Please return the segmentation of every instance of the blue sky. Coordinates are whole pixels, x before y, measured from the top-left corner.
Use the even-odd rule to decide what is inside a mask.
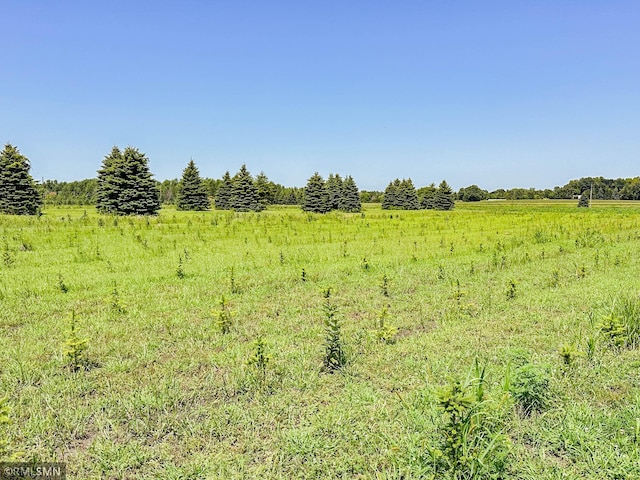
[[[227,169],[233,174],[244,162],[254,175],[263,170],[274,182],[301,187],[313,172],[351,174],[362,189],[383,189],[392,178],[411,177],[418,187],[445,179],[456,189],[475,183],[486,189],[518,187],[549,188],[583,176],[628,177],[640,175],[640,1],[348,1],[108,1],[0,1],[3,22],[0,28],[0,141],[14,143],[30,159],[35,179],[74,180],[93,177],[113,145],[134,145],[149,156],[151,169],[157,179],[177,178],[192,157],[205,177],[220,177]]]

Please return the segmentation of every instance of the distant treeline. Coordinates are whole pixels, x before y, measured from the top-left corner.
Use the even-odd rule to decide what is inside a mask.
[[[530,199],[572,199],[586,191],[593,192],[593,200],[640,200],[640,177],[611,179],[600,177],[584,177],[577,180],[571,180],[565,186],[542,190],[521,188],[501,189],[489,192],[475,185],[462,188],[454,195],[455,200],[464,201],[477,201],[489,199],[505,199],[509,200]],[[46,180],[39,187],[43,189],[46,205],[90,205],[96,203],[97,179],[87,179],[82,181],[62,182],[54,180]],[[304,198],[304,188],[288,187],[270,181],[263,173],[255,177],[261,188],[268,192],[269,204],[292,205],[302,205]],[[158,182],[161,203],[169,205],[176,204],[178,179]],[[382,203],[385,192],[361,190],[360,195],[362,203]],[[209,197],[214,198],[222,183],[221,179],[203,178]],[[417,189],[419,198],[428,188],[436,188],[434,184]]]

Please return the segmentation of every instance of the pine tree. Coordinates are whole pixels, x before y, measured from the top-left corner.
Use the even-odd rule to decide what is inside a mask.
[[[111,154],[105,158],[102,169],[98,171],[99,193],[96,207],[100,212],[121,215],[155,215],[160,208],[159,195],[159,187],[153,179],[149,169],[147,157],[137,149],[133,147],[128,147],[118,156],[119,150],[115,146]]]
[[[113,174],[115,161],[122,161],[122,153],[117,146],[114,146],[110,154],[103,159],[102,167],[98,171],[96,193],[96,207],[99,213],[117,213],[117,209],[119,192],[114,182],[109,180]]]
[[[304,200],[302,206],[303,211],[318,213],[326,213],[328,210],[328,198],[324,180],[317,171],[309,179],[304,192]]]
[[[389,183],[385,190],[383,197],[382,205],[382,209],[390,209],[397,208],[398,204],[399,187],[400,183],[399,178]]]
[[[275,197],[275,186],[267,177],[264,172],[260,172],[255,179],[255,185],[257,190],[259,202],[266,208],[269,205],[274,203]]]
[[[214,198],[215,206],[216,210],[228,210],[232,209],[231,202],[232,197],[233,193],[233,181],[228,171],[222,176],[222,182],[219,187]]]
[[[340,208],[340,201],[342,194],[343,181],[339,174],[330,174],[325,184],[325,187],[327,191],[327,206],[328,210],[334,210]]]
[[[361,212],[361,202],[358,188],[353,178],[349,175],[344,180],[342,186],[342,193],[339,206],[340,210],[347,212]]]
[[[417,210],[419,207],[418,199],[415,187],[411,179],[406,179],[408,180],[403,179],[400,184],[398,199],[398,206],[406,210]]]
[[[453,198],[453,192],[452,190],[445,180],[443,180],[438,187],[433,200],[434,204],[434,208],[437,210],[452,210],[455,205]]]
[[[210,203],[205,186],[201,178],[198,170],[192,159],[185,168],[182,177],[178,187],[177,210],[193,210],[200,211],[209,209]]]
[[[590,206],[589,191],[585,191],[580,195],[577,207],[582,208],[589,208]]]
[[[20,153],[17,147],[7,143],[4,149],[0,154],[0,213],[20,215],[33,215],[38,214],[42,205],[42,199],[35,183],[29,172],[30,168],[30,163],[28,159]]]
[[[236,211],[241,212],[256,211],[260,211],[264,209],[264,207],[259,201],[258,192],[251,175],[244,164],[243,164],[240,169],[233,178],[233,184],[231,200],[231,208]]]
[[[437,189],[432,182],[429,186],[421,188],[419,191],[422,196],[420,203],[421,209],[433,209],[435,208],[434,204],[434,200]]]

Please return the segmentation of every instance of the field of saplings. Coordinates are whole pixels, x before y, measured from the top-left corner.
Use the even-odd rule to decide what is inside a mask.
[[[93,208],[46,209],[40,218],[0,215],[0,458],[67,462],[68,478],[159,479],[240,478],[399,478],[640,479],[640,202],[593,202],[592,208],[578,209],[573,201],[458,203],[454,211],[395,211],[365,204],[362,213],[309,214],[296,207],[272,207],[260,213],[162,211],[156,217],[118,217],[96,214]]]

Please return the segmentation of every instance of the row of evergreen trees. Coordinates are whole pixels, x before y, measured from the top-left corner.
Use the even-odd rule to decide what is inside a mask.
[[[450,210],[454,208],[454,194],[452,190],[444,179],[437,188],[433,184],[427,187],[420,189],[421,197],[420,199],[411,179],[394,179],[386,188],[383,196],[382,205],[382,209],[390,209],[413,210],[423,209]]]
[[[309,179],[305,188],[304,199],[302,207],[304,211],[316,213],[326,213],[333,210],[340,210],[346,212],[359,212],[361,209],[361,202],[358,188],[352,177],[348,176],[343,179],[339,174],[330,174],[326,182],[318,172],[315,172]]]

